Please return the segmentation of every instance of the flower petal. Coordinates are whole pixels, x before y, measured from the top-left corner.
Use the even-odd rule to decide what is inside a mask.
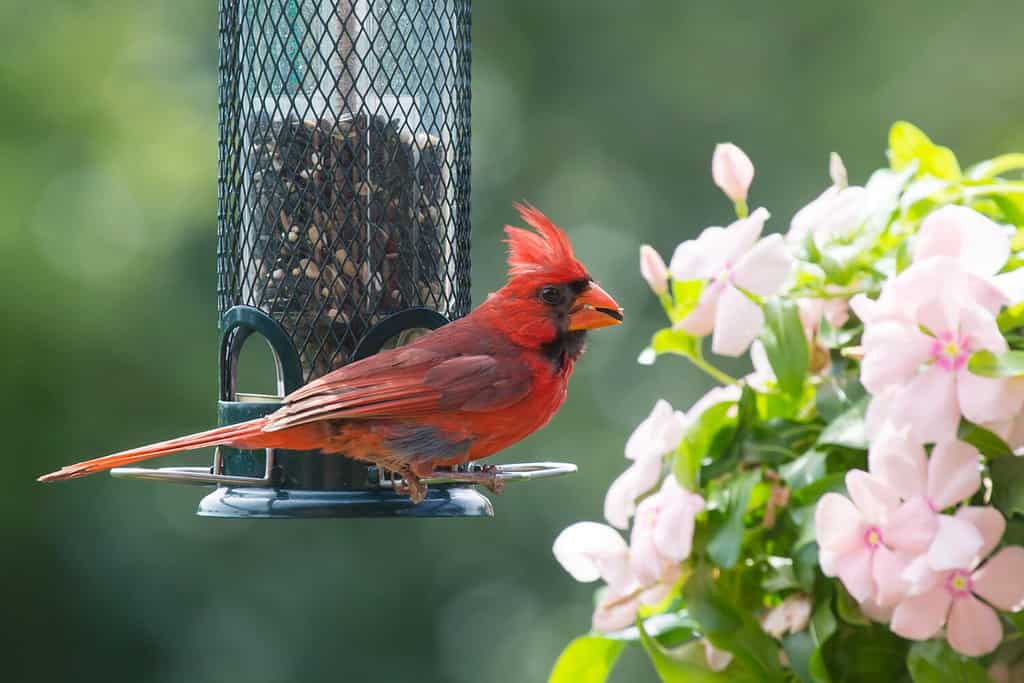
[[[715,183],[732,201],[736,202],[747,199],[748,191],[754,176],[754,167],[749,157],[737,146],[731,143],[719,143],[715,148],[712,159],[712,176]]]
[[[875,524],[882,525],[886,523],[890,514],[896,510],[900,503],[899,498],[895,491],[867,473],[861,470],[850,470],[845,477],[846,486],[851,499],[867,524]]]
[[[1006,521],[1002,513],[993,507],[985,506],[966,506],[957,510],[955,517],[970,523],[978,530],[982,538],[982,544],[977,553],[976,560],[979,562],[990,555],[1002,538],[1006,528]]]
[[[902,503],[890,516],[882,532],[885,543],[891,548],[911,553],[921,553],[927,551],[933,540],[938,528],[938,517],[926,500],[921,497],[916,497]]]
[[[637,461],[628,468],[617,478],[613,482],[609,488],[604,501],[604,516],[611,525],[620,529],[626,529],[628,525],[628,520],[636,512],[636,499],[643,494],[655,487],[661,475],[662,464],[659,458],[648,458]]]
[[[759,241],[749,252],[744,255],[736,265],[733,272],[733,281],[741,288],[763,297],[769,296],[776,293],[786,280],[793,268],[794,260],[785,244],[781,235],[773,234]]]
[[[913,640],[927,640],[937,634],[945,623],[952,599],[945,587],[940,585],[924,593],[907,598],[899,603],[893,613],[890,625],[891,630],[898,635]]]
[[[1020,546],[1009,546],[1004,548],[973,574],[973,592],[999,609],[1016,612],[1024,608],[1024,549]]]
[[[914,379],[920,367],[930,358],[932,349],[932,340],[910,323],[896,320],[882,320],[867,326],[862,340],[865,354],[861,364],[861,382],[870,393],[877,394],[889,386],[899,386],[906,385]]]
[[[603,632],[615,631],[631,626],[635,622],[639,601],[635,598],[626,598],[635,590],[635,586],[626,585],[618,588],[609,587],[604,593],[592,616],[592,625],[595,630]]]
[[[838,577],[856,602],[862,602],[874,596],[873,553],[865,545],[861,546],[851,552],[844,555],[838,563]]]
[[[942,510],[958,503],[972,496],[981,487],[980,464],[980,454],[974,446],[958,440],[937,442],[928,461],[928,482],[927,495],[936,510]]]
[[[909,438],[910,426],[904,425],[898,429],[891,423],[887,421],[880,432],[871,442],[868,455],[869,471],[874,477],[891,488],[906,500],[926,495],[928,478],[928,460],[923,446]]]
[[[697,336],[705,336],[711,333],[714,327],[723,287],[713,282],[705,286],[694,309],[675,326],[690,334]]]
[[[663,506],[654,529],[654,542],[661,555],[677,563],[685,559],[691,554],[695,516],[705,508],[705,501],[701,496],[681,488],[675,477],[670,475],[666,479],[661,489],[663,500]]]
[[[891,417],[894,421],[905,422],[911,425],[911,438],[923,443],[931,443],[954,438],[960,422],[960,411],[958,402],[955,375],[937,366],[933,365],[918,375],[905,387],[894,395],[890,403]]]
[[[761,331],[764,323],[764,315],[760,307],[733,286],[727,285],[722,293],[716,314],[711,348],[714,353],[729,356],[738,356],[745,352]]]
[[[1003,632],[999,619],[993,609],[970,595],[954,600],[949,616],[947,630],[947,638],[951,647],[960,654],[972,657],[981,656],[993,651],[1002,640]]]
[[[1020,412],[1021,405],[1024,400],[1024,385],[1019,378],[1009,379],[998,379],[979,376],[964,368],[957,373],[957,395],[962,413],[967,419],[977,423],[1010,419]]]
[[[555,540],[553,546],[553,553],[556,559],[573,578],[581,582],[591,582],[608,575],[619,578],[619,567],[629,551],[626,542],[618,532],[606,525],[592,522],[578,522],[564,529]]]
[[[720,672],[727,668],[733,659],[732,653],[726,650],[721,650],[715,647],[706,639],[702,639],[706,663],[709,669],[715,672]]]
[[[660,458],[677,447],[682,439],[686,426],[686,416],[680,411],[673,411],[671,404],[663,399],[659,399],[648,416],[633,431],[625,446],[625,457],[631,460],[638,460],[648,458]]]
[[[989,276],[998,272],[1010,256],[1010,239],[1006,232],[992,220],[972,209],[963,206],[949,205],[931,213],[922,221],[914,250],[914,260],[918,261],[935,256],[948,256],[958,259],[967,271],[978,275]]]
[[[879,604],[874,600],[869,599],[858,604],[863,614],[873,621],[880,623],[887,624],[891,620],[894,609],[893,605],[883,606]]]
[[[1000,290],[1011,304],[1018,303],[1024,300],[1024,266],[1008,272],[997,275],[994,279],[994,283]]]
[[[947,515],[939,515],[937,532],[928,552],[928,562],[933,570],[940,571],[955,569],[970,569],[975,566],[977,555],[983,544],[981,533],[975,526],[966,520]]]
[[[660,254],[652,246],[644,244],[640,248],[640,257],[639,261],[641,274],[654,294],[661,295],[667,292],[668,269]]]
[[[844,554],[851,551],[863,543],[862,537],[864,530],[862,515],[855,505],[844,496],[834,493],[827,493],[819,499],[815,512],[816,540],[822,550],[837,554]],[[827,571],[826,575],[835,576]]]
[[[910,587],[908,583],[902,579],[902,574],[913,558],[910,553],[896,553],[883,546],[879,546],[875,551],[873,567],[873,577],[876,589],[874,596],[875,603],[881,607],[893,606],[906,597]]]
[[[725,266],[727,255],[725,247],[728,241],[725,228],[713,226],[705,229],[696,239],[684,241],[677,246],[670,261],[669,269],[673,279],[681,281],[710,279],[719,274]]]
[[[762,232],[764,224],[770,216],[769,212],[762,207],[752,212],[748,217],[736,220],[726,228],[727,240],[723,249],[727,263],[735,265],[739,263],[741,257],[753,248]]]

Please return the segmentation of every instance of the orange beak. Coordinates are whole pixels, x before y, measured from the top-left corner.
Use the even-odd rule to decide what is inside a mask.
[[[591,282],[587,290],[577,296],[569,313],[569,331],[587,330],[616,325],[620,324],[623,320],[623,311],[611,296],[595,283]]]

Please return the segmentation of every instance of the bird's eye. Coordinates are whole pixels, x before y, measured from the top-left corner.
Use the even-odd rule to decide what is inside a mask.
[[[563,293],[559,288],[551,286],[542,288],[541,293],[541,297],[544,302],[549,305],[557,305],[563,302]]]

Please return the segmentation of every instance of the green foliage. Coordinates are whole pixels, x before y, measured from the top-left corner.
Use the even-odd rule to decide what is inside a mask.
[[[978,449],[980,453],[989,459],[1013,455],[1012,451],[1009,447],[1000,437],[989,430],[962,418],[958,430],[957,439],[969,443]]]
[[[917,127],[905,121],[900,121],[893,125],[889,134],[889,145],[888,156],[893,170],[901,170],[916,162],[918,175],[930,175],[943,180],[958,180],[961,174],[959,165],[955,155],[949,148],[936,145]]]
[[[742,474],[732,479],[725,488],[726,499],[725,518],[717,530],[713,532],[707,547],[707,552],[716,565],[725,569],[732,568],[739,558],[745,530],[744,519],[754,486],[760,481],[761,476],[759,470]]]
[[[991,501],[993,505],[1009,518],[1013,514],[1024,514],[1024,458],[1010,457],[1004,457],[991,461],[989,466],[992,482],[992,490]]]
[[[1024,376],[1024,351],[1009,351],[997,354],[990,351],[979,351],[972,354],[968,361],[968,369],[974,374],[985,377],[994,378],[1008,378]]]
[[[783,682],[785,678],[779,659],[777,644],[761,628],[750,612],[736,606],[734,597],[718,586],[707,569],[700,569],[691,577],[684,588],[683,594],[691,615],[699,625],[705,636],[717,647],[733,653],[747,671],[754,675],[756,680],[765,683]]]
[[[944,640],[932,640],[913,644],[907,656],[907,664],[913,683],[991,683],[991,679],[984,668],[976,662],[955,653]]]
[[[808,370],[809,354],[807,341],[796,303],[792,300],[775,297],[764,304],[765,325],[761,337],[766,353],[775,375],[780,389],[794,397],[802,396]]]
[[[724,683],[740,680],[731,674],[714,672],[707,667],[702,653],[695,642],[685,645],[674,651],[666,649],[647,633],[643,625],[638,625],[641,642],[661,680],[665,683]]]
[[[869,398],[865,397],[859,400],[833,419],[822,432],[817,442],[823,445],[840,446],[853,449],[866,449],[868,445],[864,422],[868,402]]]
[[[548,679],[548,683],[602,683],[606,680],[625,646],[624,642],[597,636],[586,635],[577,638],[568,645],[558,658]]]

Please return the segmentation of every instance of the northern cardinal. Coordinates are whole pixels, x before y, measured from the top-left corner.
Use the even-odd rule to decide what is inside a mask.
[[[507,226],[509,281],[470,314],[402,346],[341,367],[308,384],[283,399],[283,407],[268,416],[122,452],[68,466],[38,479],[45,482],[75,478],[174,452],[223,445],[244,449],[315,450],[325,454],[340,453],[401,474],[411,499],[417,504],[425,497],[426,487],[420,479],[430,477],[436,467],[457,465],[484,458],[512,445],[547,424],[565,400],[569,377],[584,348],[586,331],[622,323],[622,310],[577,261],[566,234],[533,206],[516,206],[525,222],[538,232]]]

